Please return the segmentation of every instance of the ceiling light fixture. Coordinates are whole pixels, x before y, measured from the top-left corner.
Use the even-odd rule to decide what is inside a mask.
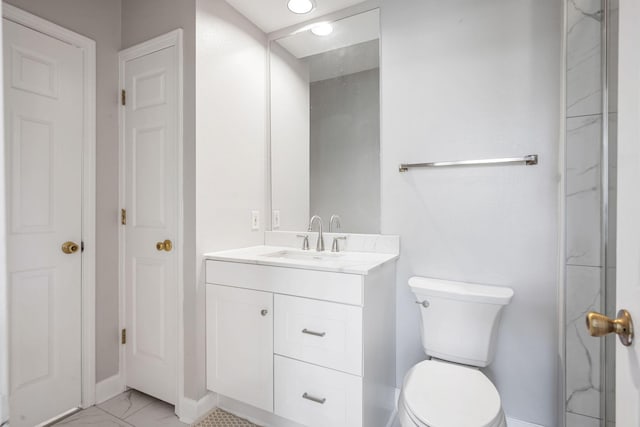
[[[306,14],[312,11],[315,7],[313,0],[288,0],[287,6],[290,11],[296,14]]]
[[[315,25],[311,28],[311,32],[317,36],[327,36],[333,32],[333,27],[331,23],[326,22]]]

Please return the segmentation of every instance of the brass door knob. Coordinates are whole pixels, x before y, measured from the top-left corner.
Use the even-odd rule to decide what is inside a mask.
[[[164,251],[168,252],[172,250],[172,244],[171,240],[166,240],[162,242],[158,242],[156,245],[156,249],[159,251]]]
[[[586,317],[586,322],[587,328],[591,336],[597,337],[601,337],[615,332],[619,337],[621,343],[626,346],[630,346],[632,344],[634,335],[632,319],[630,313],[626,310],[622,309],[617,312],[617,319],[612,319],[602,314],[594,312],[589,312]]]
[[[66,241],[68,242],[63,243],[61,247],[62,252],[66,254],[73,254],[77,252],[80,248],[78,244],[74,242],[70,241]]]

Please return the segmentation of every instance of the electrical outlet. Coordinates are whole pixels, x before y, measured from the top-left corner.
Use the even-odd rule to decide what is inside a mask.
[[[280,228],[280,211],[278,210],[273,210],[272,217],[272,227],[274,230]]]
[[[260,222],[259,211],[255,210],[251,212],[251,229],[255,231],[255,230],[259,230],[260,226]]]

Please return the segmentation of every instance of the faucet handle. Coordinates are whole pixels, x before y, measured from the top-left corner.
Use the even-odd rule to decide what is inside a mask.
[[[333,237],[332,249],[330,250],[333,252],[338,252],[340,251],[338,242],[339,240],[343,240],[346,241],[348,237],[344,236],[335,236],[337,237]]]
[[[302,245],[302,250],[306,250],[305,251],[310,249],[309,242],[309,237],[308,235],[300,234],[296,236],[304,239]]]
[[[341,219],[339,215],[335,214],[334,213],[331,217],[329,225],[329,232],[333,232],[333,228],[334,222],[336,226],[336,230],[337,230],[341,228]]]

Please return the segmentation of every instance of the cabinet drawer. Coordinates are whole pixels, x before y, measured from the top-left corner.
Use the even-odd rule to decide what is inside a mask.
[[[275,388],[274,402],[275,414],[310,427],[362,427],[362,378],[279,356],[275,355],[274,360],[274,368]]]
[[[362,309],[359,307],[276,294],[274,298],[274,353],[357,375],[362,375]]]

